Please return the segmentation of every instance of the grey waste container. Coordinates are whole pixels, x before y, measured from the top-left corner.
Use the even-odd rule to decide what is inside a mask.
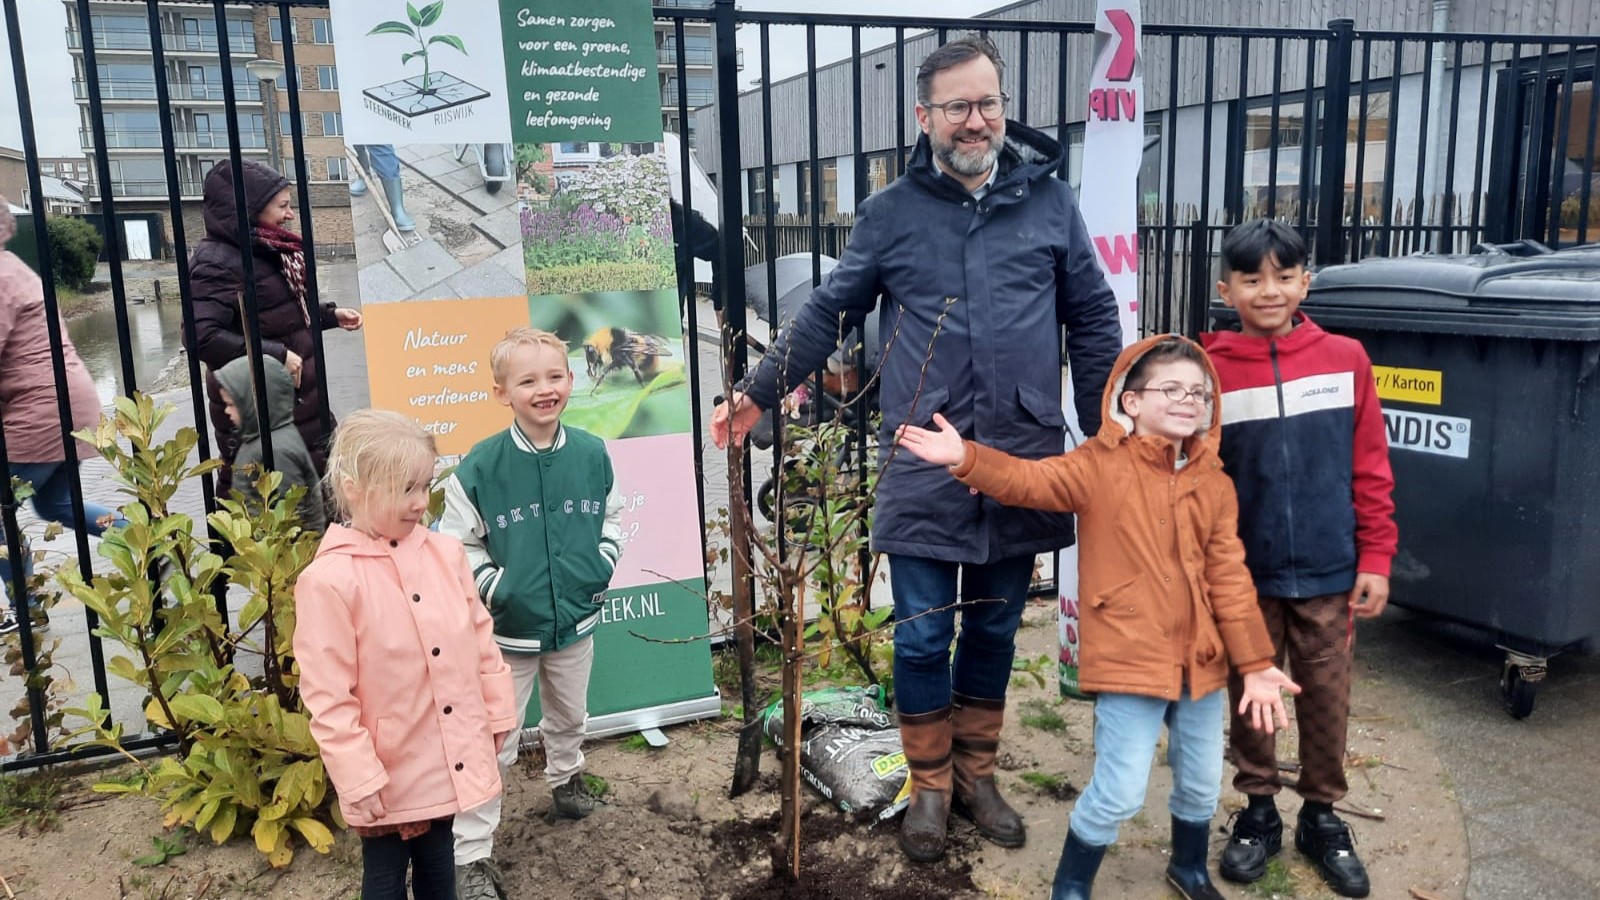
[[[1529,714],[1549,656],[1567,649],[1585,650],[1600,630],[1600,349],[1600,247],[1551,252],[1538,244],[1520,244],[1467,255],[1378,258],[1318,271],[1302,309],[1325,329],[1359,339],[1372,359],[1391,450],[1400,541],[1391,584],[1395,604],[1481,629],[1508,652],[1500,683],[1507,710],[1519,718]]]

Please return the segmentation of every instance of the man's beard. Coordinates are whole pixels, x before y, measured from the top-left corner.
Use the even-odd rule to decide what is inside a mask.
[[[935,136],[931,136],[935,157],[951,171],[959,175],[972,177],[986,174],[994,164],[999,152],[999,142],[992,129],[985,128],[982,132],[965,131],[952,135],[948,141],[942,140]],[[982,136],[989,139],[989,149],[980,155],[973,155],[961,152],[957,142],[961,137]]]

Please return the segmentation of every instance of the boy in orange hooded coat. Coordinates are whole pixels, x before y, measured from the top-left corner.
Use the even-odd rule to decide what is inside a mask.
[[[1219,898],[1206,869],[1209,824],[1221,793],[1223,710],[1230,664],[1243,674],[1246,687],[1241,706],[1264,731],[1287,724],[1280,689],[1299,690],[1272,662],[1273,652],[1237,534],[1237,499],[1217,454],[1219,413],[1214,399],[1215,373],[1200,347],[1181,337],[1154,337],[1128,348],[1118,358],[1103,397],[1104,420],[1098,435],[1068,454],[1038,461],[1023,460],[961,438],[935,413],[935,430],[905,426],[897,439],[907,450],[927,461],[945,464],[962,483],[1006,505],[1077,513],[1082,550],[1080,573],[1083,689],[1096,693],[1095,772],[1073,811],[1052,897],[1056,900],[1085,900],[1106,849],[1142,805],[1160,728],[1167,725],[1174,786],[1170,799],[1173,851],[1167,879],[1185,898]]]

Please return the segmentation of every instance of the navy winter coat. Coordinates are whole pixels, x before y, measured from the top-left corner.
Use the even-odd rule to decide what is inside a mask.
[[[1065,325],[1078,420],[1088,436],[1099,430],[1100,397],[1122,343],[1114,297],[1094,258],[1092,247],[1069,185],[1052,177],[1062,158],[1061,146],[1038,131],[1008,120],[997,180],[981,200],[936,170],[926,135],[916,145],[905,175],[862,204],[845,254],[742,386],[766,410],[835,350],[840,331],[856,327],[877,305],[882,339],[880,462],[885,462],[876,499],[872,544],[880,552],[965,563],[984,563],[1051,550],[1073,543],[1071,516],[1005,507],[969,491],[940,467],[891,450],[893,430],[905,422],[927,426],[939,411],[966,437],[1030,460],[1048,457],[1065,449],[1058,332]]]

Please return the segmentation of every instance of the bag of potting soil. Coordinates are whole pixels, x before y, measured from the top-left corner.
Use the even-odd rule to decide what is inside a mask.
[[[903,789],[909,781],[896,718],[886,707],[881,687],[850,686],[809,691],[802,694],[800,765],[802,778],[843,812],[873,815],[880,819],[892,816],[907,805]],[[762,717],[763,732],[782,749],[783,745],[783,708],[781,699],[768,706]]]

